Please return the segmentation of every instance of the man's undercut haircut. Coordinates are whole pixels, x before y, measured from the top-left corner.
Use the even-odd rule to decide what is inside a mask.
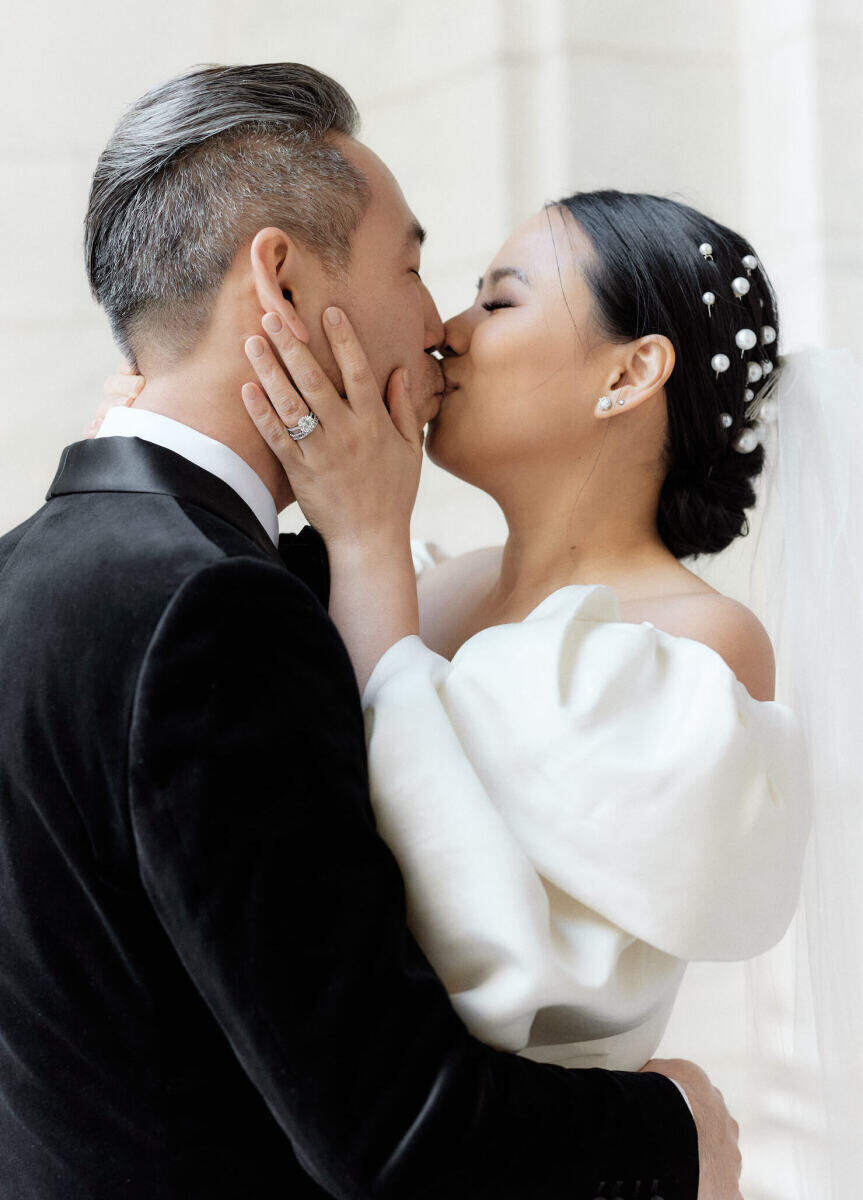
[[[370,192],[365,177],[342,156],[329,134],[355,135],[360,120],[349,93],[328,76],[301,64],[274,63],[249,66],[210,66],[176,77],[146,93],[125,112],[100,158],[93,178],[85,224],[85,256],[92,294],[106,310],[118,345],[133,365],[143,350],[154,352],[162,362],[176,362],[192,350],[210,321],[217,293],[240,247],[266,226],[278,226],[316,254],[333,276],[347,269],[352,235],[367,207]]]

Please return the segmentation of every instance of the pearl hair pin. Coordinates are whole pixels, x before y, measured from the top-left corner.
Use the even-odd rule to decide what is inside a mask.
[[[755,429],[747,428],[743,430],[734,444],[734,448],[740,452],[745,453],[749,453],[754,450],[759,443],[759,439]]]
[[[718,379],[720,374],[728,370],[730,366],[730,359],[725,354],[717,353],[711,358],[710,362],[711,368],[716,372],[716,379]]]
[[[735,337],[735,343],[741,351],[741,357],[743,357],[746,351],[751,349],[757,344],[757,338],[753,330],[745,328],[738,331]]]
[[[751,454],[766,436],[766,424],[777,420],[777,408],[775,400],[770,397],[776,378],[768,380],[774,370],[774,362],[764,357],[759,361],[746,362],[747,385],[743,391],[745,425],[730,444],[735,451],[745,454]],[[741,353],[741,359],[758,345],[769,346],[777,340],[776,328],[764,324],[757,332],[749,327],[738,329],[734,336],[735,344]],[[761,264],[754,254],[745,254],[740,260],[747,276],[737,275],[731,281],[731,291],[739,301],[749,294],[752,286],[749,277]],[[710,367],[715,373],[716,380],[731,367],[731,361],[727,354],[717,352],[710,358]],[[704,291],[700,297],[711,318],[716,299],[715,291]],[[736,420],[731,413],[723,412],[719,414],[719,423],[724,430],[732,430]],[[713,261],[713,246],[705,242],[698,246],[703,259]],[[759,307],[764,308],[764,300],[757,296]],[[757,395],[754,386],[760,384]]]
[[[754,362],[749,362],[747,369],[747,375],[749,383],[756,383],[762,379],[763,375],[763,370],[761,364]]]

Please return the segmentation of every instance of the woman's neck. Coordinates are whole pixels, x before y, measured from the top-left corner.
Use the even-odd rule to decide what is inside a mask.
[[[567,481],[556,486],[553,480],[545,479],[540,487],[511,487],[505,496],[496,497],[506,518],[509,534],[502,556],[500,572],[488,600],[491,607],[509,612],[528,611],[553,591],[571,584],[606,584],[623,596],[635,596],[653,588],[656,580],[681,567],[661,541],[655,525],[661,480],[646,472],[632,472],[617,486],[609,487],[607,472],[602,487],[588,479]]]

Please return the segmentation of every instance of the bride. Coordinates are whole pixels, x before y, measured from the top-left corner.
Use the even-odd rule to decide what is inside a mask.
[[[679,560],[720,551],[746,532],[777,370],[777,315],[770,283],[750,244],[730,230],[680,203],[647,195],[598,192],[575,195],[541,211],[514,232],[485,271],[473,306],[447,323],[441,363],[446,382],[425,441],[430,459],[493,496],[507,519],[506,545],[427,565],[416,583],[408,532],[421,464],[423,403],[402,370],[389,380],[386,411],[346,315],[329,308],[322,323],[342,373],[346,403],[316,369],[308,348],[285,327],[249,358],[262,384],[244,388],[246,408],[286,470],[303,512],[327,543],[331,572],[330,610],[353,659],[366,713],[373,802],[380,828],[403,867],[413,929],[472,1033],[499,1047],[562,1065],[639,1069],[656,1050],[688,960],[750,958],[779,941],[795,910],[808,823],[803,743],[793,711],[774,700],[774,661],[769,636],[750,610],[704,583]]]

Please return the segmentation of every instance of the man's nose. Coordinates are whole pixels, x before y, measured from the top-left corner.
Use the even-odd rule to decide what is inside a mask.
[[[439,350],[444,339],[444,326],[436,305],[429,291],[423,283],[424,295],[424,347],[426,351]]]

